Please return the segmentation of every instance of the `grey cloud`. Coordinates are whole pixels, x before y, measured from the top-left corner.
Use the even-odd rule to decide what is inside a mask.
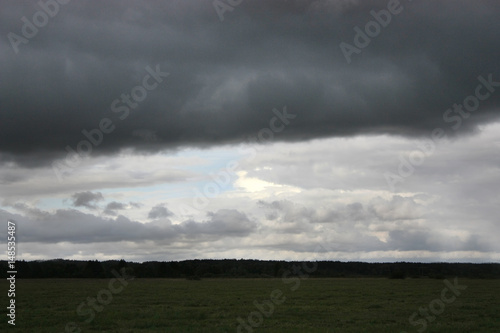
[[[106,209],[110,209],[115,210],[125,209],[126,207],[126,205],[125,204],[113,201],[107,204]]]
[[[117,215],[116,210],[122,210],[127,208],[127,205],[125,204],[113,201],[107,204],[103,212],[104,214],[109,215]]]
[[[95,209],[96,207],[95,203],[104,200],[102,193],[98,192],[84,191],[86,192],[78,192],[73,194],[72,197],[73,202],[73,206],[78,207],[85,207],[91,209]]]
[[[127,204],[116,202],[110,202],[105,208],[103,211],[104,214],[112,216],[117,216],[118,214],[117,210],[124,210],[134,208],[139,208],[143,205],[139,203],[130,202]]]
[[[372,201],[370,208],[371,212],[378,218],[381,220],[391,221],[394,220],[411,220],[419,218],[423,216],[423,214],[421,211],[421,207],[411,198],[405,198],[398,195],[394,195],[390,201],[385,200],[381,198],[377,198]]]
[[[477,251],[484,252],[491,251],[494,247],[487,233],[481,235],[474,231],[469,232],[463,239],[442,230],[412,222],[420,213],[420,209],[412,198],[405,198],[395,195],[391,200],[375,199],[370,202],[365,209],[361,203],[354,203],[329,209],[315,207],[307,208],[302,205],[286,200],[268,203],[263,201],[259,202],[260,207],[272,211],[278,216],[275,220],[281,223],[287,222],[292,223],[293,227],[288,226],[284,228],[277,226],[275,232],[279,231],[293,234],[308,231],[307,235],[311,237],[315,233],[305,228],[304,224],[319,223],[323,224],[322,235],[335,235],[328,241],[323,243],[328,247],[323,250],[346,252],[355,251],[428,251],[432,252],[449,251]],[[318,243],[313,242],[302,247],[302,251],[317,252]],[[370,233],[373,232],[387,232],[387,239],[384,243]],[[292,248],[296,251],[301,252],[290,244],[277,244],[276,248],[285,249]],[[356,222],[362,222],[359,226]]]
[[[0,217],[5,220],[12,219],[16,220],[24,232],[19,234],[19,242],[26,242],[51,243],[68,242],[78,244],[128,241],[142,243],[147,241],[168,242],[191,240],[209,240],[213,241],[227,237],[240,237],[247,236],[256,230],[256,223],[252,221],[243,213],[233,210],[223,209],[209,215],[206,221],[199,222],[192,220],[185,221],[179,224],[172,224],[170,220],[164,218],[153,223],[141,223],[131,220],[121,214],[113,219],[107,219],[90,214],[83,213],[74,209],[60,209],[52,213],[37,210],[29,217],[8,212],[0,209]],[[23,205],[24,210],[30,208]],[[5,234],[1,230],[0,235]]]
[[[499,92],[493,93],[470,118],[464,119],[459,131],[455,133],[443,119],[444,111],[474,92],[479,74],[500,82],[497,35],[500,28],[500,4],[495,1],[422,1],[404,3],[404,10],[347,65],[339,46],[341,42],[353,43],[355,25],[362,27],[373,18],[369,11],[386,8],[388,1],[299,1],[275,2],[261,0],[242,3],[221,23],[210,1],[152,1],[145,4],[136,1],[72,2],[61,8],[58,14],[15,54],[7,38],[0,39],[0,48],[4,56],[0,69],[2,73],[0,127],[0,159],[5,163],[12,161],[28,166],[39,166],[65,156],[65,146],[75,149],[80,141],[87,140],[82,131],[96,129],[103,118],[109,118],[115,127],[91,153],[96,155],[115,153],[126,147],[146,151],[239,142],[269,125],[272,109],[287,105],[289,112],[298,116],[276,139],[294,141],[324,137],[384,133],[408,136],[428,135],[433,128],[442,127],[452,134],[468,133],[478,125],[498,119]],[[154,68],[158,64],[161,70],[171,74],[122,120],[111,109],[111,103],[142,83],[148,65]],[[0,32],[4,37],[10,32],[20,33],[22,15],[29,17],[39,9],[36,3],[12,1],[2,4]]]
[[[256,222],[249,219],[245,214],[233,209],[222,209],[214,213],[207,213],[210,219],[204,223],[200,223],[190,220],[183,223],[182,227],[186,234],[192,234],[194,235],[199,234],[220,235],[245,236],[256,230],[257,226]]]
[[[261,200],[257,204],[265,210],[265,215],[268,220],[274,220],[280,224],[277,228],[280,232],[284,232],[292,234],[300,234],[310,229],[309,223],[313,222],[317,217],[316,209],[312,209],[288,200],[275,201],[268,203]]]
[[[306,207],[302,204],[295,203],[289,200],[274,201],[269,203],[262,200],[258,202],[259,206],[265,209],[265,215],[268,220],[276,220],[282,223],[297,223],[301,224],[306,223],[340,223],[347,222],[351,223],[368,219],[370,213],[364,209],[362,204],[357,202],[341,206],[337,205],[336,207]]]
[[[494,248],[492,245],[491,240],[486,237],[473,233],[472,233],[464,240],[460,239],[460,238],[438,233],[438,232],[430,230],[421,230],[415,229],[413,230],[396,230],[389,232],[388,246],[394,249],[404,251],[429,251],[433,252],[446,251],[477,251],[486,252],[490,251]]]
[[[26,216],[37,219],[45,218],[49,218],[51,214],[47,212],[35,207],[32,207],[24,203],[21,203],[17,202],[12,205],[12,207],[24,213]]]
[[[150,219],[154,219],[163,218],[173,215],[174,214],[163,205],[158,205],[154,207],[153,207],[148,214],[148,218]]]
[[[117,210],[124,210],[132,208],[140,208],[142,205],[138,203],[130,202],[127,204],[114,201],[109,203],[108,203],[104,209],[103,212],[105,215],[116,216],[118,215]]]

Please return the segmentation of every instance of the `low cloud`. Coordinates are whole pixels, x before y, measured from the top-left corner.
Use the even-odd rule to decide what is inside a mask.
[[[89,191],[84,191],[86,192],[78,192],[73,194],[72,198],[73,202],[72,205],[76,207],[83,207],[91,209],[95,209],[97,208],[96,203],[105,199],[104,198],[100,192],[98,192],[94,193]]]
[[[125,204],[114,201],[107,204],[103,212],[104,214],[109,215],[117,215],[117,210],[123,210],[127,208],[127,205]]]
[[[170,216],[174,214],[166,208],[163,204],[161,204],[152,208],[148,214],[148,218],[151,219],[165,218]]]
[[[60,209],[54,212],[37,211],[29,217],[0,210],[0,217],[5,220],[12,219],[18,221],[23,229],[23,234],[19,233],[19,242],[53,243],[66,242],[79,244],[130,241],[128,242],[144,243],[149,241],[167,243],[197,240],[204,241],[213,241],[229,237],[244,237],[256,231],[257,225],[244,214],[235,210],[224,209],[208,214],[207,219],[202,221],[187,220],[179,224],[173,224],[169,219],[163,218],[152,223],[141,223],[120,215],[115,218],[104,218],[72,209]]]

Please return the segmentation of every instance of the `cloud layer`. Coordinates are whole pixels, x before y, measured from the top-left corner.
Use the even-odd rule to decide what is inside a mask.
[[[371,13],[387,9],[387,2],[322,1],[247,1],[225,15],[221,23],[211,1],[151,1],[145,4],[134,1],[111,1],[97,4],[85,1],[61,5],[59,12],[26,44],[20,44],[16,55],[8,38],[1,38],[0,45],[3,56],[0,90],[3,110],[0,114],[0,150],[3,162],[14,161],[31,167],[65,156],[67,145],[76,151],[81,140],[89,140],[82,132],[98,129],[103,118],[109,119],[113,131],[93,138],[99,144],[91,154],[108,154],[127,147],[147,151],[240,142],[269,126],[272,110],[286,105],[297,118],[277,139],[293,141],[325,137],[388,133],[406,136],[425,135],[436,126],[456,134],[450,127],[457,122],[443,120],[444,112],[474,93],[480,75],[486,78],[491,74],[494,82],[500,81],[497,39],[500,4],[495,1],[434,1],[400,2],[401,12],[358,53],[353,54],[348,65],[339,45],[343,42],[355,45],[356,26],[361,28],[374,19]],[[12,1],[2,4],[0,29],[4,37],[10,32],[22,35],[22,15],[30,19],[40,8],[38,4]],[[481,101],[480,110],[461,124],[460,132],[465,133],[484,123],[498,118],[499,93]],[[157,68],[170,74],[144,97],[134,88],[144,84],[143,79]],[[157,84],[151,76],[145,85]]]

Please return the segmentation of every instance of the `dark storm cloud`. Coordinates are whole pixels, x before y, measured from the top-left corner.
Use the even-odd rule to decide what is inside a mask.
[[[80,192],[72,194],[73,206],[78,207],[85,207],[90,209],[94,209],[96,208],[95,203],[99,201],[104,200],[104,198],[100,192],[95,192],[95,193],[88,191],[84,191],[86,192]]]
[[[405,135],[428,135],[437,126],[455,134],[466,133],[479,123],[489,122],[499,116],[500,88],[496,87],[469,118],[462,118],[458,132],[450,130],[459,120],[446,123],[443,119],[444,111],[475,93],[479,76],[500,82],[499,51],[498,40],[500,5],[499,1],[401,1],[402,10],[367,46],[352,56],[352,62],[348,65],[339,46],[341,42],[353,44],[356,26],[361,28],[374,19],[369,11],[386,9],[388,1],[324,1],[248,1],[224,14],[224,22],[220,21],[211,1],[110,1],[104,2],[76,1],[60,6],[59,12],[15,53],[7,37],[10,31],[22,36],[23,15],[33,22],[33,15],[41,9],[36,2],[9,1],[1,3],[0,24],[0,50],[2,54],[0,92],[0,157],[4,162],[13,161],[29,166],[39,165],[65,156],[65,146],[76,149],[79,142],[86,139],[81,130],[97,129],[102,119],[109,118],[114,129],[101,138],[95,133],[93,154],[108,154],[126,147],[149,151],[182,146],[202,146],[241,141],[268,126],[274,106],[280,110],[286,104],[290,113],[298,116],[276,139],[299,140],[331,136],[347,136],[363,133],[385,133]],[[156,69],[169,74],[133,108],[120,99],[123,94],[130,94],[134,87],[143,85],[143,79]],[[111,111],[111,105],[117,98],[121,110],[130,109],[130,113]],[[484,86],[480,93],[488,93]]]

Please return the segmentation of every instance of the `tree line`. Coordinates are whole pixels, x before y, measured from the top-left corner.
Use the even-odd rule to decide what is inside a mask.
[[[168,261],[150,261],[141,263],[118,260],[101,261],[93,260],[87,261],[54,259],[42,261],[16,261],[17,278],[113,278],[112,271],[125,269],[128,275],[138,278],[181,278],[197,280],[203,278],[281,278],[284,274],[293,275],[299,267],[305,266],[314,268],[307,271],[309,277],[323,278],[328,277],[385,277],[398,279],[403,278],[434,278],[443,279],[449,277],[478,278],[500,278],[500,263],[426,263],[405,262],[381,263],[326,261],[280,261],[237,259]],[[8,277],[8,270],[7,261],[0,261],[0,272],[4,279]]]

